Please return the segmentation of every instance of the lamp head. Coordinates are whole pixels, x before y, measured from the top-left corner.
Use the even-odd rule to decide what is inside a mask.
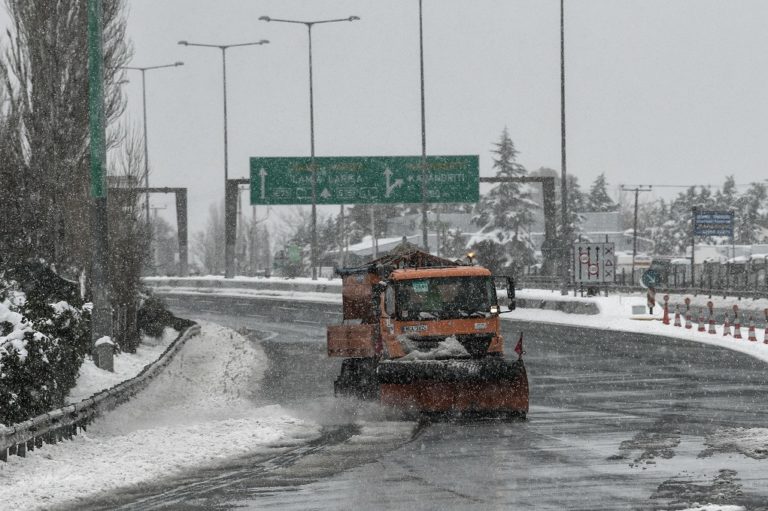
[[[353,16],[355,15],[351,16],[347,19],[351,22],[352,21],[360,20],[361,19],[357,16]]]
[[[188,41],[184,40],[178,41],[178,44],[181,45],[187,46],[188,45]]]
[[[173,64],[175,66],[182,66],[185,64],[181,61],[178,61]]]
[[[259,20],[268,22],[272,20],[271,19],[269,16],[261,16],[260,18],[259,16]]]
[[[259,44],[269,44],[270,41],[265,39],[259,41]]]

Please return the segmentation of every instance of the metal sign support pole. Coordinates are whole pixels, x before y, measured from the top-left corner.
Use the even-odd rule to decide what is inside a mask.
[[[697,207],[692,208],[691,233],[691,287],[695,287],[695,237],[696,221],[696,217]]]
[[[103,86],[102,14],[101,0],[89,0],[87,5],[88,19],[88,53],[90,149],[92,212],[92,265],[91,278],[93,297],[92,327],[93,357],[96,366],[107,371],[113,371],[113,343],[96,344],[101,338],[112,336],[112,315],[109,288],[109,263],[107,189],[105,176],[106,156],[106,146]]]

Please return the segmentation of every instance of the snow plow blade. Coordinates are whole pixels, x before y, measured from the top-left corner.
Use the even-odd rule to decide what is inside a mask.
[[[525,416],[528,411],[528,383],[525,368],[522,361],[510,362],[501,358],[490,357],[482,359],[452,360],[382,361],[377,368],[377,379],[380,385],[380,397],[382,404],[428,413],[467,414],[499,414]]]

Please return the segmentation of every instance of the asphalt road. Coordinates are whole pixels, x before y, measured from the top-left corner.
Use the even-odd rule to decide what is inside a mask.
[[[336,307],[274,301],[254,303],[241,299],[202,297],[170,301],[180,315],[214,321],[245,332],[263,346],[271,362],[260,400],[280,405],[326,426],[321,439],[280,456],[237,459],[227,466],[116,493],[109,498],[79,505],[77,509],[585,509],[684,509],[700,503],[740,505],[749,510],[768,509],[768,452],[743,454],[736,446],[713,441],[732,428],[768,428],[768,365],[741,354],[686,341],[515,321],[503,322],[508,354],[520,330],[525,330],[525,358],[531,386],[531,408],[527,422],[416,422],[374,405],[333,398],[332,385],[340,363],[325,356],[324,324],[337,321]]]

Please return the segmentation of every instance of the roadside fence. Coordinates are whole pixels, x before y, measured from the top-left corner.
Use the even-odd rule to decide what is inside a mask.
[[[661,281],[656,288],[659,292],[685,294],[742,298],[768,298],[768,279],[764,268],[742,268],[736,271],[727,264],[705,264],[703,270],[696,274],[695,285],[690,280],[690,268],[684,268],[674,265],[674,271],[663,273]],[[597,289],[610,292],[645,292],[646,288],[639,283],[639,278],[633,280],[631,273],[632,272],[618,271],[613,282],[595,284],[593,285],[570,282],[569,289],[584,292]],[[561,281],[559,276],[539,274],[536,268],[525,270],[516,276],[516,287],[523,288],[556,290],[561,288]]]

